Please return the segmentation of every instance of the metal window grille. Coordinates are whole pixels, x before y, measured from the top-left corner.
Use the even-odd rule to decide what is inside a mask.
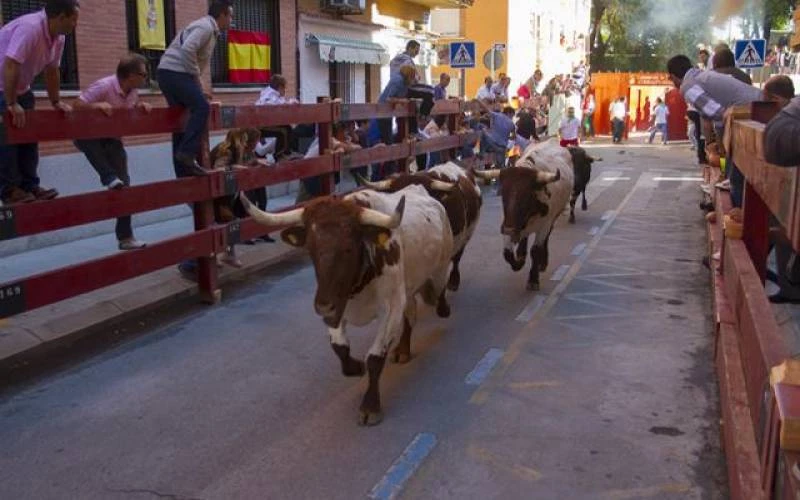
[[[61,88],[67,90],[77,90],[79,86],[77,53],[75,33],[66,36],[65,45],[60,66],[61,80]],[[47,1],[43,0],[2,0],[2,21],[5,24],[22,15],[27,14],[42,9]],[[36,90],[41,90],[45,88],[44,76],[39,74],[31,87]]]
[[[346,63],[329,63],[330,97],[336,99],[340,99],[345,103],[353,103],[357,101],[357,85],[361,84],[364,88],[364,94],[369,100],[369,90],[367,82],[369,81],[369,66],[365,65],[365,75],[364,82],[358,82],[356,70],[357,66],[355,63]]]
[[[163,50],[144,49],[140,48],[139,31],[136,0],[126,0],[126,21],[128,44],[128,48],[131,52],[135,52],[143,55],[148,60],[148,70],[149,78],[154,79],[159,61],[164,52]],[[176,32],[175,13],[175,0],[164,0],[165,43],[167,47],[174,37]]]
[[[270,36],[271,74],[280,73],[280,61],[278,4],[278,0],[233,0],[233,29],[246,31],[267,32]],[[220,36],[211,60],[211,68],[212,84],[242,87],[262,87],[264,84],[234,84],[230,83],[228,71],[228,58],[227,35],[223,32]]]

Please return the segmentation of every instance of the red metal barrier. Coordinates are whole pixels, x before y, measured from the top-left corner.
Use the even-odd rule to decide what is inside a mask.
[[[405,159],[424,152],[453,150],[478,139],[474,134],[453,135],[421,142],[407,142],[409,118],[417,113],[415,103],[403,104],[345,104],[335,103],[271,106],[213,106],[208,125],[208,130],[310,123],[318,125],[321,156],[314,158],[281,163],[271,168],[250,168],[216,171],[205,177],[185,178],[129,187],[118,191],[100,191],[59,198],[51,201],[0,207],[0,241],[187,203],[194,203],[195,232],[156,243],[135,251],[124,252],[5,283],[0,283],[0,318],[8,317],[145,274],[193,258],[199,259],[198,282],[202,300],[209,302],[220,300],[214,256],[228,245],[265,233],[264,229],[249,219],[218,225],[214,223],[212,200],[223,195],[315,176],[323,176],[323,195],[334,191],[333,174],[347,169],[381,162]],[[27,112],[28,125],[22,129],[0,125],[0,137],[10,144],[170,133],[182,129],[185,118],[182,108],[159,108],[147,113],[136,110],[116,110],[110,117],[92,110],[78,110],[66,115],[52,109]],[[332,122],[395,116],[398,120],[399,144],[355,151],[345,155],[329,154]],[[454,124],[464,105],[457,101],[439,101],[431,113],[435,115],[451,115],[449,121]],[[199,160],[209,167],[208,136]]]

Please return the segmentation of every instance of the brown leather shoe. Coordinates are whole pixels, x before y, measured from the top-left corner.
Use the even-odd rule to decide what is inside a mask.
[[[53,199],[59,195],[58,191],[54,189],[47,188],[43,188],[38,185],[31,190],[31,194],[38,200],[49,200]]]
[[[35,201],[36,199],[34,195],[23,190],[17,187],[13,187],[9,189],[8,188],[4,194],[3,192],[2,200],[3,204],[7,206],[20,203],[27,203]]]

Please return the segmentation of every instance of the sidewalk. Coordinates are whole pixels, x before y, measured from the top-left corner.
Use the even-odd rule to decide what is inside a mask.
[[[164,269],[3,320],[0,318],[0,365],[11,363],[25,355],[39,353],[51,348],[73,342],[85,336],[93,334],[111,335],[109,326],[138,316],[152,310],[198,294],[197,284],[181,277],[174,265]],[[115,235],[105,234],[4,257],[0,262],[0,284],[43,272],[117,253]],[[300,251],[279,242],[271,244],[261,243],[253,246],[241,244],[236,247],[244,266],[239,269],[226,266],[220,270],[219,279],[220,286],[275,265]],[[183,217],[142,227],[136,229],[136,237],[149,243],[192,232],[193,217]],[[269,209],[274,210],[293,205],[295,201],[295,194],[269,199]],[[344,176],[336,192],[351,191],[355,186],[350,177]]]

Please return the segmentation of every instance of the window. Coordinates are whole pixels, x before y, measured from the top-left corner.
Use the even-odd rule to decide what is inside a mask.
[[[67,90],[75,90],[79,89],[77,55],[75,33],[66,36],[66,41],[60,66],[61,74],[61,88]],[[27,14],[42,9],[46,0],[2,0],[2,19],[5,24],[22,15]],[[33,90],[43,90],[45,86],[43,75],[38,75],[32,86]]]
[[[137,0],[125,0],[126,12],[126,21],[128,41],[128,48],[131,52],[135,52],[143,55],[148,61],[148,70],[149,78],[154,79],[159,61],[164,52],[163,50],[145,49],[140,48],[139,31],[137,9]],[[175,24],[175,7],[174,0],[163,0],[165,36],[165,45],[168,46],[174,37],[176,29]]]
[[[233,0],[234,15],[232,29],[244,31],[265,32],[270,35],[270,70],[273,74],[280,73],[280,61],[278,6],[278,0]],[[212,84],[217,85],[244,87],[263,87],[265,84],[234,84],[230,83],[228,72],[228,50],[226,34],[223,32],[220,36],[211,60],[211,68]]]
[[[361,64],[351,63],[343,62],[345,63],[329,63],[330,96],[334,99],[339,98],[345,103],[353,103],[365,101],[369,99],[369,78],[365,76],[369,74],[369,66]],[[356,70],[360,67],[364,69],[364,73],[359,77]],[[357,86],[360,83],[363,93],[359,92]]]

